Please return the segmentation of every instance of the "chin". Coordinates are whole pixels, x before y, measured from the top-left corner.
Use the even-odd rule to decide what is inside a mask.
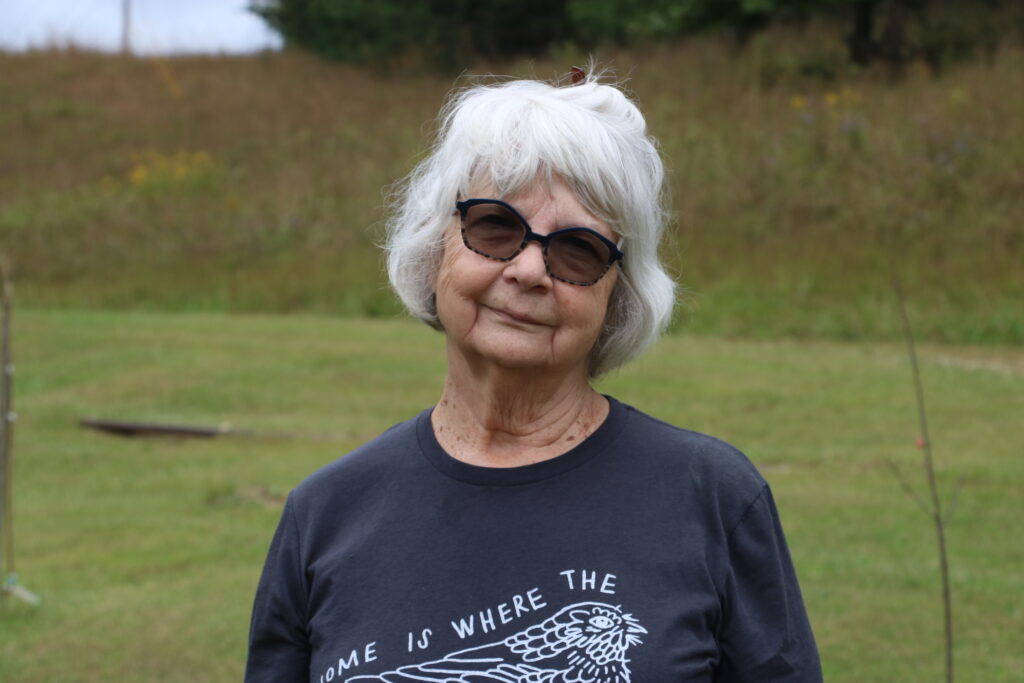
[[[557,331],[548,328],[524,330],[510,329],[505,326],[492,326],[484,324],[475,327],[460,339],[450,334],[449,339],[458,355],[462,356],[469,365],[479,366],[481,362],[505,370],[528,371],[533,370],[557,373],[569,377],[579,371],[586,376],[589,354],[581,355],[579,349],[585,346],[591,347],[584,335],[578,335],[571,342],[565,334],[560,341]]]
[[[575,355],[565,358],[553,357],[550,348],[510,347],[506,346],[501,349],[478,349],[476,355],[494,366],[509,370],[526,371],[563,371],[566,376],[572,375],[577,368],[585,374],[587,366],[587,361],[586,357],[581,358]]]
[[[504,349],[500,352],[489,352],[483,349],[478,355],[488,362],[496,366],[508,369],[524,370],[537,369],[549,369],[556,365],[549,352],[529,349]]]

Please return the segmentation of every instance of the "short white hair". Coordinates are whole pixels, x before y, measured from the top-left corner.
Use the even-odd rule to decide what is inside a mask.
[[[501,198],[511,196],[554,174],[565,181],[585,208],[604,221],[623,240],[621,272],[610,299],[604,327],[590,355],[588,373],[593,378],[633,360],[667,328],[673,310],[675,285],[659,260],[658,249],[668,219],[663,165],[654,139],[648,135],[645,120],[636,105],[616,86],[599,83],[600,75],[590,75],[576,85],[529,80],[514,80],[453,90],[440,114],[440,130],[430,153],[391,193],[386,245],[388,272],[391,284],[410,314],[440,330],[433,288],[441,264],[444,232],[452,219],[456,201],[475,189],[491,185]]]

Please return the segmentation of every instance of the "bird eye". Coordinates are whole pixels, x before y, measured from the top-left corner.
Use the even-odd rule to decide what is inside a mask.
[[[607,617],[598,615],[599,616],[594,616],[589,619],[589,624],[594,627],[601,629],[606,629],[613,625],[612,620]]]

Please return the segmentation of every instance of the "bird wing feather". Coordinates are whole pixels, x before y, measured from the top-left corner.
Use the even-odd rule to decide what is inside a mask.
[[[445,658],[437,661],[401,667],[397,670],[370,677],[360,677],[348,680],[379,681],[390,683],[539,683],[548,682],[557,671],[545,670],[526,664],[501,662],[489,659]]]

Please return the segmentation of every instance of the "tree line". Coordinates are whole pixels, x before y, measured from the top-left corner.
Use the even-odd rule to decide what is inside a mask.
[[[474,58],[498,58],[541,54],[555,46],[568,45],[590,48],[602,45],[672,40],[711,30],[728,31],[741,44],[775,22],[802,24],[819,17],[845,25],[844,40],[850,61],[864,66],[880,60],[896,66],[920,57],[936,68],[993,48],[1008,30],[1024,35],[1024,13],[1016,0],[489,0],[252,0],[249,8],[281,34],[287,45],[310,50],[328,58],[355,63],[388,62],[414,54],[439,64],[463,64]]]

